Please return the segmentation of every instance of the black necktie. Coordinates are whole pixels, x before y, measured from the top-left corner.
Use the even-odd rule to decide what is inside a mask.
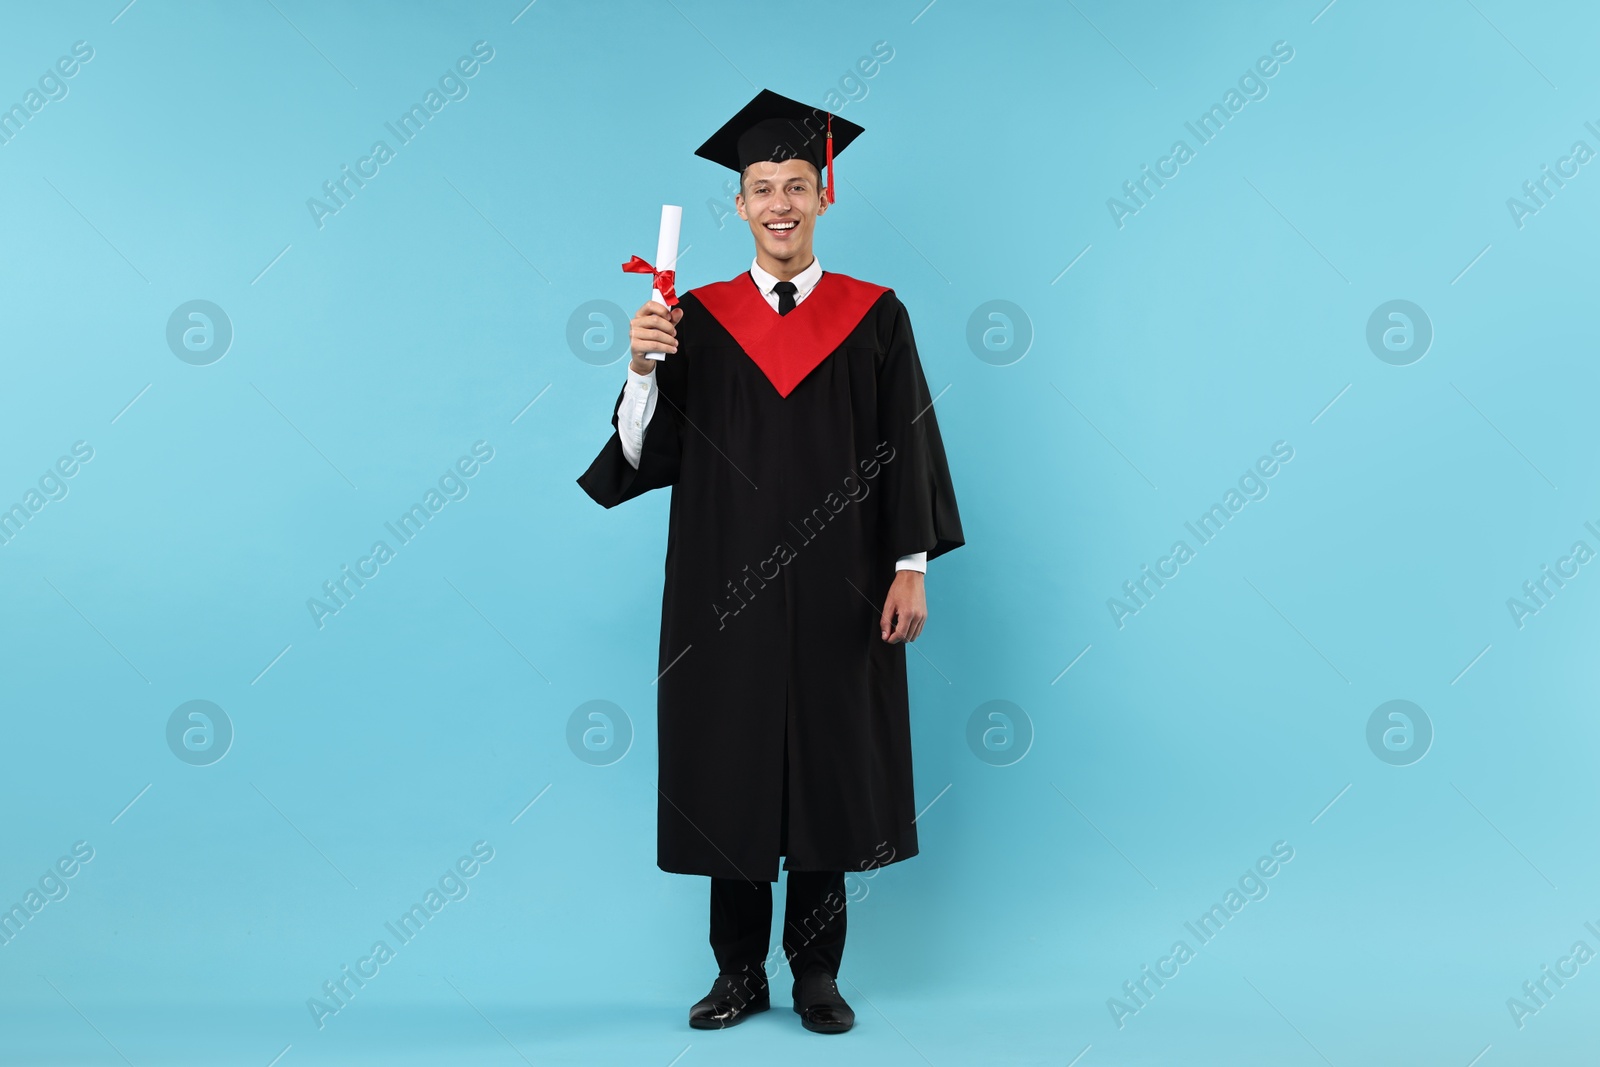
[[[796,305],[795,295],[798,287],[791,281],[778,281],[774,287],[774,291],[779,295],[778,313],[786,316]]]

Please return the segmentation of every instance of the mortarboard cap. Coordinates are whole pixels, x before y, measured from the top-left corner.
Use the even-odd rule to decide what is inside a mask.
[[[826,172],[826,199],[830,203],[834,201],[832,156],[841,152],[864,130],[862,126],[764,89],[696,150],[695,154],[740,173],[752,163],[798,158],[815,164],[820,174]]]

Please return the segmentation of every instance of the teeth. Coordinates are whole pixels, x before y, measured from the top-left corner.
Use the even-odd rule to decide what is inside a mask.
[[[767,228],[775,230],[785,230],[794,228],[797,223],[791,222],[777,222],[767,224]]]

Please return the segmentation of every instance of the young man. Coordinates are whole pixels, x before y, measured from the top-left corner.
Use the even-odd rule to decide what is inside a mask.
[[[672,486],[658,666],[658,866],[664,871],[711,876],[710,940],[720,972],[709,994],[690,1009],[690,1025],[702,1029],[727,1027],[770,1007],[766,959],[779,860],[789,874],[782,945],[792,973],[794,1009],[812,1032],[843,1033],[855,1017],[836,986],[846,930],[844,876],[917,854],[905,649],[925,625],[925,562],[965,543],[940,433],[906,310],[890,289],[823,271],[812,250],[814,226],[833,200],[832,160],[862,128],[765,90],[696,152],[741,174],[737,212],[751,227],[756,253],[750,272],[688,292],[675,308],[649,301],[632,320],[630,369],[611,423],[616,430],[578,483],[607,509],[657,487]]]

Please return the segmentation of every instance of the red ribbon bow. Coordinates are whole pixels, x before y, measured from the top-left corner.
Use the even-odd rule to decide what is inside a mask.
[[[653,275],[653,286],[661,295],[663,300],[668,307],[676,306],[679,301],[674,289],[675,272],[671,270],[659,271],[641,257],[635,255],[621,267],[624,272],[648,274]]]

